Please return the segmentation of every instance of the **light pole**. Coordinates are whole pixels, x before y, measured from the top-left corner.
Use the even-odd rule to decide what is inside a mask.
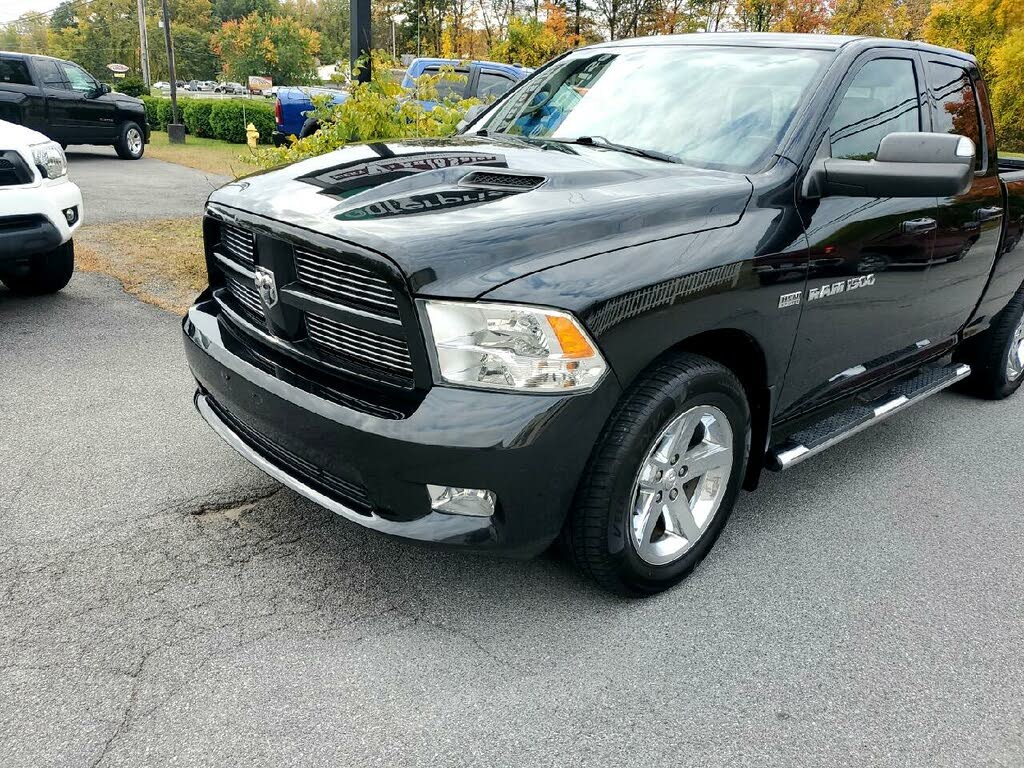
[[[149,61],[148,37],[146,24],[144,0],[137,0],[137,7],[140,38],[140,53],[142,74],[144,83],[148,90],[151,86],[151,82]]]
[[[162,14],[169,72],[171,108],[171,123],[167,125],[169,143],[185,144],[185,126],[178,121],[178,112],[176,94],[176,71],[173,46],[170,27],[170,20],[167,0],[162,0]]]
[[[396,30],[396,24],[403,23],[407,20],[408,16],[402,13],[391,16],[392,36],[393,57],[397,59]]]

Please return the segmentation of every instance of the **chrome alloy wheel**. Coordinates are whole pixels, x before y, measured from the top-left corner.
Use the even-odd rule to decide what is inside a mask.
[[[139,129],[132,127],[127,130],[126,135],[126,143],[131,154],[136,155],[142,151],[143,141],[141,133]]]
[[[663,565],[675,561],[694,546],[710,525],[727,491],[733,463],[733,429],[726,415],[716,407],[701,404],[671,420],[653,443],[640,466],[631,495],[630,531],[634,547],[642,560],[653,565]]]
[[[1023,316],[1015,331],[1011,340],[1007,364],[1007,377],[1010,382],[1014,382],[1024,374],[1024,318]]]

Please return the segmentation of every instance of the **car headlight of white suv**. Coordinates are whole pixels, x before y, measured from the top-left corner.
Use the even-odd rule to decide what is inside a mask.
[[[423,300],[435,353],[437,371],[444,382],[461,386],[537,392],[564,392],[590,389],[600,381],[607,367],[595,344],[577,320],[570,314],[549,308],[501,304]]]
[[[60,144],[52,141],[31,146],[32,155],[34,164],[39,168],[45,178],[54,179],[67,175],[67,162],[65,154]]]

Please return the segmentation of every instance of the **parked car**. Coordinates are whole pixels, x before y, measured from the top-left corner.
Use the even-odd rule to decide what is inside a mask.
[[[62,146],[40,133],[10,122],[0,120],[0,280],[12,292],[25,295],[54,293],[65,287],[72,277],[74,266],[73,234],[82,223],[83,209],[81,191],[67,176],[67,163]]]
[[[412,61],[402,80],[402,86],[410,90],[415,87],[415,80],[422,75],[439,74],[444,67],[453,67],[458,77],[442,81],[438,86],[439,98],[445,99],[454,93],[461,98],[478,98],[485,102],[490,102],[501,96],[531,71],[517,66],[485,61],[464,62],[459,60],[418,58]],[[334,104],[343,103],[348,96],[347,90],[301,87],[279,88],[275,108],[277,129],[271,137],[276,147],[286,143],[292,135],[303,138],[316,132],[319,128],[318,122],[307,114],[313,109],[312,96],[326,93]],[[424,101],[424,107],[432,109],[436,102]]]
[[[763,469],[786,470],[954,384],[992,400],[1007,397],[1024,382],[1024,163],[1000,163],[988,100],[974,57],[922,43],[871,38],[728,33],[617,41],[574,50],[539,70],[454,138],[360,144],[227,185],[209,197],[204,227],[209,281],[182,326],[200,414],[237,452],[297,492],[359,525],[409,539],[523,556],[539,553],[558,538],[582,570],[609,591],[631,595],[655,594],[684,578],[713,547],[742,488],[755,489]]]
[[[214,87],[214,91],[220,93],[245,95],[247,93],[247,89],[242,84],[235,82],[221,82]]]
[[[170,90],[170,83],[166,81],[158,81],[153,83],[152,87],[161,90]]]
[[[74,62],[38,55],[0,51],[0,118],[37,131],[60,143],[64,147],[77,144],[112,145],[122,159],[137,159],[142,157],[150,136],[142,100],[112,91],[108,85],[102,84]]]

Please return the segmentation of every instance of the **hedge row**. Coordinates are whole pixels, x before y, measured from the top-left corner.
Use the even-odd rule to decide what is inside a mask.
[[[273,106],[265,101],[238,99],[201,99],[179,98],[178,103],[180,118],[185,124],[187,133],[200,137],[212,138],[240,144],[246,143],[246,127],[251,121],[260,133],[260,143],[270,143],[275,126]],[[171,119],[171,106],[169,98],[146,96],[141,98],[145,105],[147,120],[154,130],[164,130]]]

